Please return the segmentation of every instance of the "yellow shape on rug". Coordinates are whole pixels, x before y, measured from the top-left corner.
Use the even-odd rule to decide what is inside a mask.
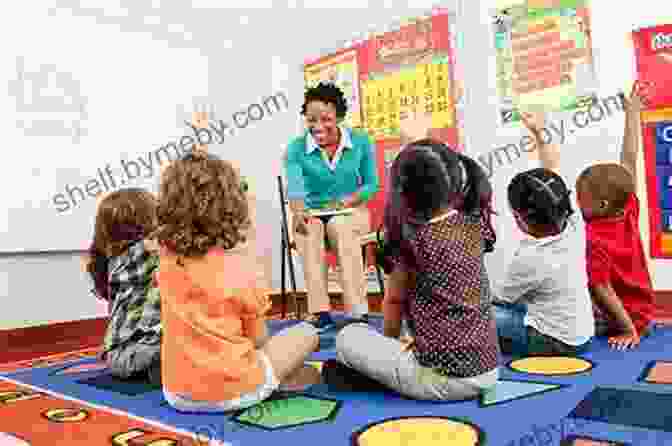
[[[479,444],[479,432],[477,427],[460,421],[437,417],[410,417],[405,418],[382,421],[357,434],[355,445],[360,446],[442,446],[448,445],[461,446],[475,446]]]
[[[515,371],[532,374],[547,375],[566,375],[582,373],[592,369],[593,364],[585,359],[569,357],[529,357],[510,362],[510,368]]]

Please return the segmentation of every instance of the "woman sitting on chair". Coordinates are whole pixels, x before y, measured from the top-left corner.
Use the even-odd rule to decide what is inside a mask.
[[[367,133],[348,128],[342,124],[347,112],[347,104],[343,92],[332,84],[321,83],[307,91],[301,113],[305,118],[307,132],[289,143],[284,163],[287,182],[287,196],[293,216],[293,231],[297,249],[302,259],[308,296],[308,310],[318,330],[324,331],[335,326],[330,314],[325,257],[325,240],[336,254],[341,268],[341,282],[346,311],[355,319],[366,320],[368,316],[367,290],[360,244],[360,238],[370,230],[369,213],[365,203],[378,191],[379,183],[376,164],[374,145]],[[329,209],[318,217],[314,216],[315,211]],[[344,212],[334,213],[329,212],[336,209]]]

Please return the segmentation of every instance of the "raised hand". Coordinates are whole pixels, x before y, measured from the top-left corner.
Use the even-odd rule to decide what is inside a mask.
[[[653,87],[653,83],[636,80],[633,84],[631,92],[629,96],[626,100],[626,112],[637,113],[641,112],[643,106],[647,105],[649,100],[648,97]]]
[[[541,135],[541,133],[545,126],[546,122],[546,112],[541,109],[537,109],[539,110],[521,111],[521,118],[522,122],[527,129],[536,137]]]
[[[547,114],[542,108],[526,111],[521,113],[521,119],[524,125],[533,136],[536,144],[536,152],[543,168],[557,172],[558,174],[560,165],[560,149],[558,144],[545,142],[542,133],[547,122]]]
[[[191,123],[193,127],[198,128],[208,128],[208,111],[194,111]],[[194,151],[207,152],[207,145],[195,144],[194,147]]]
[[[207,128],[208,126],[208,112],[206,111],[194,111],[192,118],[192,125],[197,128]]]

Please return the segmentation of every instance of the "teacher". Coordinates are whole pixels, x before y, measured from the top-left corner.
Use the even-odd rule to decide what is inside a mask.
[[[324,256],[326,244],[336,253],[341,270],[340,276],[345,309],[352,318],[367,321],[368,317],[367,289],[360,243],[360,238],[370,231],[369,213],[365,203],[378,191],[379,183],[377,172],[374,144],[366,132],[349,128],[342,123],[348,110],[344,93],[331,83],[321,83],[306,91],[301,113],[304,117],[307,130],[305,134],[292,140],[287,149],[284,164],[287,181],[287,195],[293,217],[294,240],[302,260],[308,297],[308,312],[318,330],[323,331],[335,326],[330,311],[327,282],[327,269]],[[351,212],[314,217],[311,212],[322,209],[346,209]]]

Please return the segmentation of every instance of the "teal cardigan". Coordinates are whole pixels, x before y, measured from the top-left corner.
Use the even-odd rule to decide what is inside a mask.
[[[287,200],[303,200],[309,209],[324,208],[334,201],[343,199],[357,192],[359,200],[367,202],[379,189],[379,181],[376,163],[375,145],[369,135],[363,131],[341,127],[341,144],[342,154],[333,167],[331,165],[308,132],[302,136],[291,141],[287,149],[284,165],[287,182]]]

